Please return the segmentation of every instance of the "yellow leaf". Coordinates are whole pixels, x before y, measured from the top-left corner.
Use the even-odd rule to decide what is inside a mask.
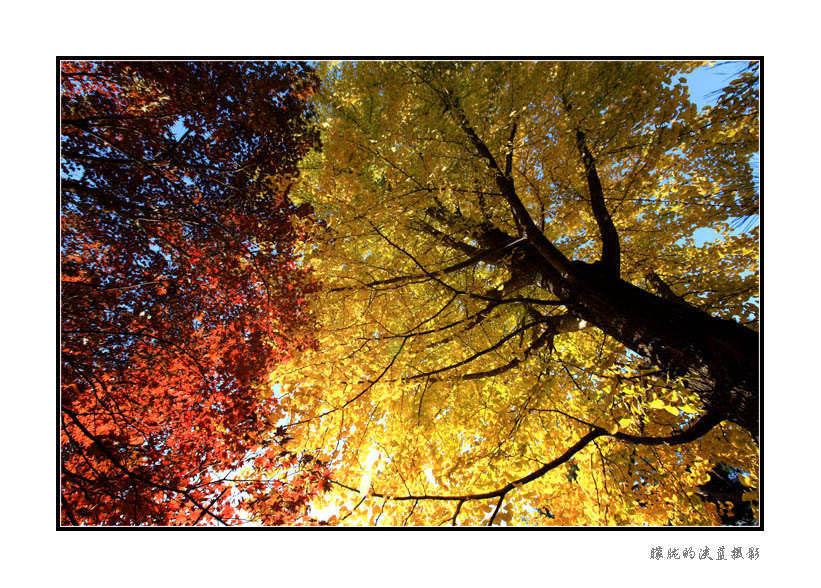
[[[757,501],[759,498],[758,492],[754,490],[751,490],[743,492],[742,496],[742,500],[745,501]]]
[[[566,452],[585,431],[577,422],[596,423],[598,434],[626,437],[617,444],[578,450],[565,468],[508,494],[494,523],[586,525],[593,521],[619,525],[713,524],[714,512],[687,498],[679,483],[707,482],[713,463],[725,462],[751,473],[757,469],[757,448],[748,433],[732,424],[703,442],[654,447],[653,471],[642,476],[645,508],[635,509],[634,470],[615,467],[606,472],[609,510],[601,503],[601,460],[633,454],[627,433],[645,423],[647,437],[670,435],[668,422],[699,414],[704,396],[636,356],[625,345],[557,312],[543,318],[519,304],[487,304],[489,291],[506,300],[556,298],[548,284],[529,269],[531,254],[515,243],[508,205],[485,191],[496,191],[484,171],[488,163],[461,126],[465,120],[490,151],[504,155],[513,141],[516,168],[529,179],[516,189],[518,197],[544,233],[570,259],[589,259],[599,246],[600,234],[585,201],[571,196],[585,190],[578,147],[566,126],[583,120],[591,147],[604,136],[613,148],[601,150],[597,166],[603,184],[623,197],[612,211],[630,236],[630,257],[685,290],[710,292],[710,306],[727,294],[758,286],[758,233],[731,229],[724,206],[753,211],[758,200],[746,161],[734,156],[757,148],[757,118],[735,118],[723,125],[698,124],[699,112],[686,93],[666,86],[676,72],[689,73],[697,64],[545,62],[428,64],[363,62],[319,67],[326,83],[315,97],[329,123],[322,136],[323,154],[307,161],[293,197],[314,207],[315,220],[304,227],[313,240],[300,250],[324,286],[309,298],[311,315],[317,323],[317,347],[298,352],[276,370],[287,383],[276,395],[301,437],[290,444],[291,449],[330,457],[336,477],[362,493],[342,492],[351,509],[364,495],[365,501],[343,524],[398,525],[448,525],[457,505],[446,501],[385,500],[383,496],[485,495]],[[465,500],[456,516],[458,525],[485,524],[497,500]],[[721,313],[756,318],[757,308],[746,308],[747,295],[731,295]],[[550,113],[564,91],[574,97],[572,121]],[[726,226],[715,239],[696,247],[692,228]],[[546,369],[549,354],[573,365],[573,372]],[[734,203],[725,203],[721,187],[733,184],[743,192]],[[672,128],[646,141],[646,128]],[[541,207],[541,195],[555,193],[549,206]],[[630,268],[642,289],[639,267]],[[383,457],[368,461],[371,448]]]

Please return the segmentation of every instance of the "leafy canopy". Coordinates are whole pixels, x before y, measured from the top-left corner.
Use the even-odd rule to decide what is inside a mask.
[[[698,63],[561,62],[409,63],[361,62],[322,65],[323,89],[316,102],[321,119],[323,150],[305,158],[295,197],[316,211],[302,225],[312,238],[304,248],[304,260],[322,280],[320,290],[308,298],[320,343],[278,366],[271,376],[296,446],[333,464],[334,492],[315,504],[339,511],[330,522],[350,524],[717,525],[733,506],[704,490],[716,467],[745,486],[744,499],[757,507],[758,449],[751,432],[714,408],[714,399],[695,384],[697,368],[672,369],[655,355],[614,335],[619,326],[599,327],[583,313],[611,290],[587,288],[599,267],[608,266],[629,293],[640,289],[661,305],[757,330],[758,263],[757,188],[750,158],[758,149],[757,65],[735,79],[713,108],[698,111],[680,77]],[[533,245],[544,238],[558,251],[555,272],[534,263]],[[692,233],[703,226],[717,230],[719,239],[697,244]],[[586,287],[554,288],[551,281],[564,281]],[[701,370],[720,384],[714,364]]]
[[[300,236],[292,221],[308,212],[288,201],[288,188],[297,175],[296,162],[317,140],[308,125],[312,112],[305,100],[318,83],[311,71],[298,64],[229,63],[69,62],[61,63],[61,398],[60,411],[61,523],[67,525],[162,525],[231,524],[251,519],[268,524],[305,522],[308,503],[325,482],[322,465],[284,449],[285,433],[274,430],[281,413],[277,401],[265,395],[268,373],[293,350],[314,345],[306,321],[304,296],[314,288],[311,274],[297,263],[293,249]],[[241,468],[253,463],[258,475],[251,481],[243,480]]]

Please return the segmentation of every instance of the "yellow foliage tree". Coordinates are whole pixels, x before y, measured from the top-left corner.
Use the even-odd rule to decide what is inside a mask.
[[[745,499],[758,505],[758,269],[757,190],[750,158],[758,149],[757,64],[753,63],[724,90],[716,106],[698,111],[679,76],[700,65],[687,62],[361,62],[323,65],[324,90],[319,97],[323,150],[308,157],[293,196],[313,206],[317,218],[303,227],[315,237],[304,255],[323,286],[311,302],[320,340],[318,350],[305,352],[272,374],[277,394],[291,415],[287,427],[295,447],[326,456],[333,466],[334,490],[318,507],[339,508],[329,523],[364,525],[719,525],[729,505],[704,490],[719,464],[746,486]],[[697,244],[692,234],[701,226],[718,230],[719,239]]]

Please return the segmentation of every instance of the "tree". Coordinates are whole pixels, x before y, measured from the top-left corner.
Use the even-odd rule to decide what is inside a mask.
[[[270,63],[65,61],[61,65],[61,281],[60,523],[64,525],[163,525],[232,524],[250,518],[270,525],[305,522],[307,504],[327,483],[323,464],[306,455],[287,451],[285,432],[275,430],[281,411],[276,400],[265,396],[270,369],[294,351],[314,345],[303,297],[314,288],[314,277],[295,259],[294,246],[301,237],[292,220],[308,213],[308,206],[295,207],[287,198],[300,156],[317,144],[307,99],[318,83],[310,68],[294,63]],[[257,477],[242,477],[253,462]]]
[[[752,63],[723,92],[715,107],[698,112],[679,76],[700,64],[676,62],[358,63],[326,66],[320,99],[323,151],[307,157],[296,197],[316,210],[305,260],[321,278],[322,288],[309,298],[321,341],[277,368],[278,398],[290,412],[288,430],[300,447],[333,462],[335,491],[326,504],[343,508],[335,521],[344,524],[476,524],[649,525],[720,524],[719,508],[699,491],[717,463],[735,469],[754,500],[758,483],[758,230],[756,222],[737,223],[758,211],[758,193],[750,158],[758,149],[757,64]],[[694,240],[695,229],[716,228],[721,238],[701,244]]]

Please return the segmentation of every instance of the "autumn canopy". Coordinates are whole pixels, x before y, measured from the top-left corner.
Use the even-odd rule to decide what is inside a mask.
[[[61,67],[61,525],[650,525],[758,524],[759,448],[759,262],[757,154],[759,149],[758,63],[738,62],[711,106],[700,109],[690,98],[684,76],[705,64],[693,62],[359,62],[306,64],[247,62],[62,62]]]

